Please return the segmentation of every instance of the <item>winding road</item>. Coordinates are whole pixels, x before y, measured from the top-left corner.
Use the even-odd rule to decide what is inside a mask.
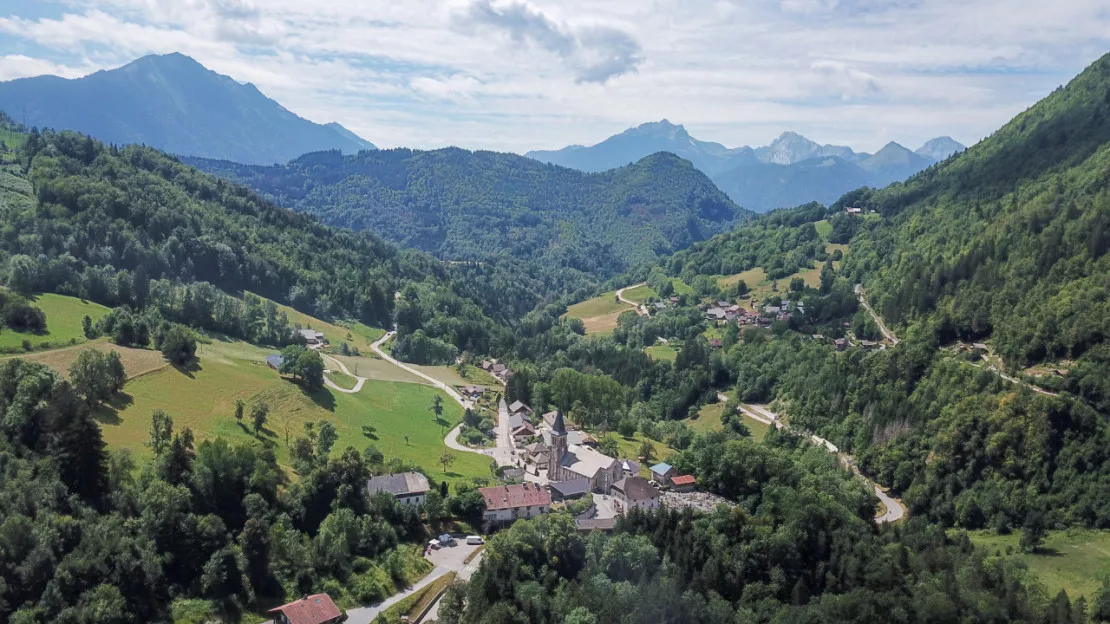
[[[324,380],[325,385],[334,390],[343,393],[351,394],[358,393],[362,388],[367,378],[354,375],[350,372],[342,362],[328,355],[322,354],[324,359],[332,363],[345,374],[356,379],[356,383],[354,387],[350,389],[346,389],[339,386],[325,375]]]
[[[383,359],[404,370],[425,380],[435,387],[441,389],[461,406],[465,409],[473,409],[473,403],[465,398],[451,386],[426,374],[419,370],[397,360],[380,348],[384,343],[395,334],[395,331],[389,331],[378,340],[371,345],[372,350]]]
[[[855,284],[855,292],[861,304],[870,315],[884,337],[894,345],[898,344],[899,340],[895,334],[887,327],[882,319],[873,309],[866,299],[864,295],[863,289],[861,284]]]
[[[637,313],[645,317],[648,313],[642,305],[625,298],[623,294],[625,290],[634,288],[646,285],[646,281],[621,288],[616,291],[616,296],[619,301],[631,305]]]
[[[829,452],[834,453],[856,474],[868,482],[874,489],[875,493],[886,509],[885,513],[875,518],[876,523],[880,524],[894,522],[903,518],[907,512],[903,503],[890,495],[876,483],[861,473],[857,466],[853,457],[839,451],[838,447],[827,440],[815,435],[810,435],[811,441],[826,448]],[[780,429],[790,430],[788,426],[779,419],[778,415],[762,406],[754,405],[748,405],[741,403],[738,408],[746,415],[758,421]],[[718,397],[725,396],[719,393]]]

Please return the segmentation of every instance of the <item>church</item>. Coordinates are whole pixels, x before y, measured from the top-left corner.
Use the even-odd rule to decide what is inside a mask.
[[[598,492],[608,492],[611,486],[622,477],[622,467],[619,461],[586,446],[572,444],[568,444],[568,436],[563,415],[560,411],[556,416],[551,429],[551,441],[549,449],[547,479],[552,482],[564,482],[585,477],[589,482],[591,490]]]

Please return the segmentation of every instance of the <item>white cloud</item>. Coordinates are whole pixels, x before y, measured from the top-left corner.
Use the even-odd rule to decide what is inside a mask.
[[[1048,6],[1040,0],[657,0],[407,0],[403,2],[324,0],[70,0],[51,18],[20,8],[0,17],[0,80],[42,73],[72,76],[122,64],[146,53],[184,52],[215,70],[254,85],[295,112],[316,121],[338,121],[383,146],[435,147],[449,144],[516,151],[598,141],[629,126],[665,117],[685,125],[697,137],[732,145],[765,143],[784,130],[797,130],[818,141],[847,143],[869,151],[893,139],[911,146],[943,133],[969,143],[987,134],[1104,53],[1110,40],[1110,20],[1104,0],[1073,0]]]

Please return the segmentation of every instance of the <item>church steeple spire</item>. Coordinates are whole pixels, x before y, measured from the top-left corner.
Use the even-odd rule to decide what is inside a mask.
[[[554,434],[563,436],[567,435],[565,424],[564,417],[561,411],[557,411],[552,430]]]

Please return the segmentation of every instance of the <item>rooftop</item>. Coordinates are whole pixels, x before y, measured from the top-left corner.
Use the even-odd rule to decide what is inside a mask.
[[[283,363],[283,357],[279,354],[273,354],[266,357],[266,362],[275,368],[280,369]]]
[[[487,511],[546,505],[551,505],[551,494],[536,484],[525,483],[523,484],[509,485],[483,488],[479,490],[484,500]]]
[[[673,478],[671,481],[673,485],[681,486],[686,485],[692,485],[696,484],[696,478],[691,475],[681,475]]]
[[[671,465],[661,462],[650,468],[650,471],[657,474],[663,474],[673,469]]]
[[[303,598],[269,610],[269,614],[283,613],[291,624],[320,624],[339,617],[343,614],[326,593],[322,594],[309,595]]]
[[[634,476],[621,479],[612,485],[613,490],[621,492],[628,501],[636,501],[653,500],[659,497],[659,493],[645,478]]]
[[[367,483],[367,489],[370,494],[387,493],[398,496],[426,493],[430,488],[427,478],[422,474],[414,472],[405,472],[372,477]]]
[[[581,478],[550,484],[550,488],[565,497],[584,494],[590,491],[590,484],[588,478]]]
[[[514,413],[518,412],[522,410],[529,410],[528,406],[521,401],[517,400],[512,403],[509,407],[510,413]]]
[[[611,467],[617,460],[590,448],[578,445],[568,445],[567,453],[563,457],[560,464],[575,473],[584,477],[593,478],[600,471]]]

